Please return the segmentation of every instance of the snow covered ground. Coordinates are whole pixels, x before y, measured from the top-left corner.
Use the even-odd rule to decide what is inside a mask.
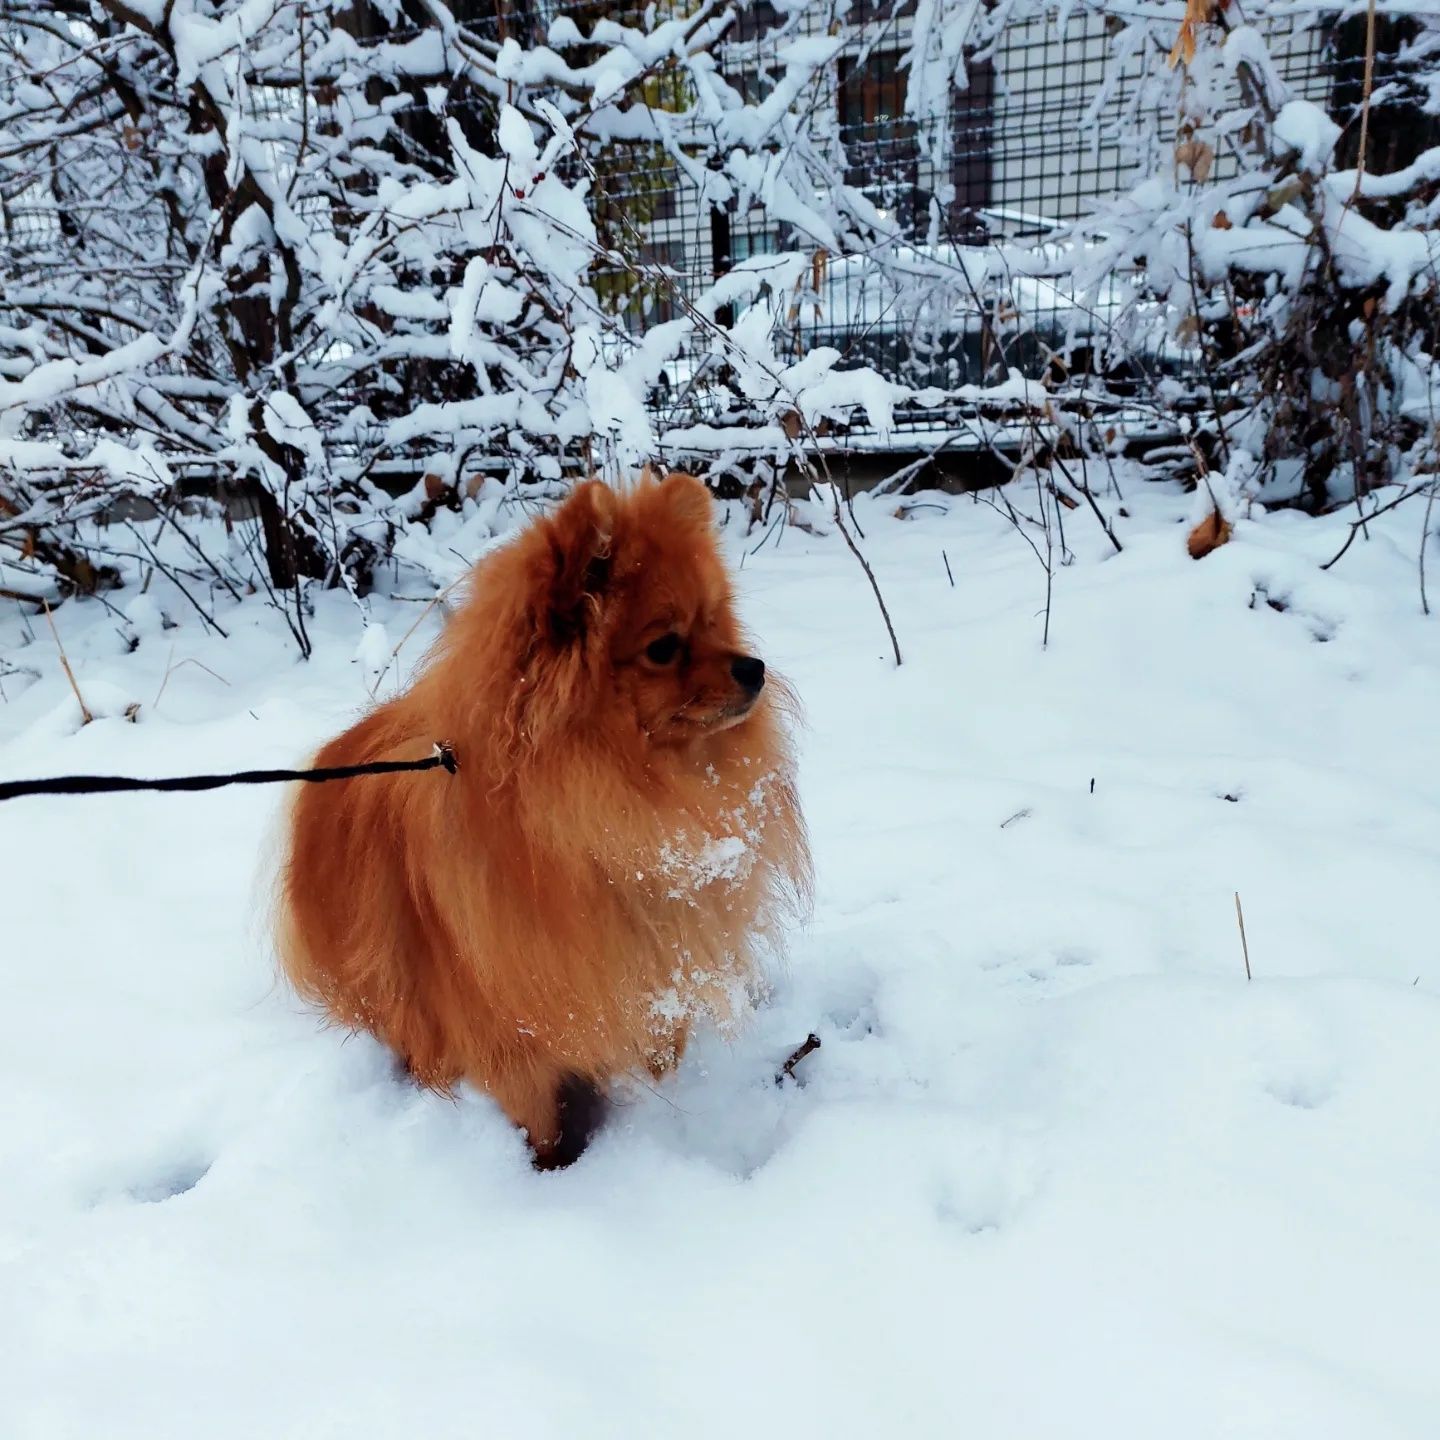
[[[767,659],[793,676],[809,707],[803,779],[819,874],[818,908],[767,1008],[736,1043],[704,1042],[658,1093],[637,1087],[580,1166],[555,1176],[532,1173],[520,1141],[482,1098],[447,1101],[406,1088],[374,1044],[324,1031],[276,983],[258,899],[275,789],[0,804],[5,916],[0,955],[0,1435],[9,1440],[302,1437],[952,1436],[1132,1440],[1435,1437],[1440,1425],[1440,800],[1440,619],[1422,617],[1416,571],[1421,506],[1402,506],[1326,574],[1349,520],[1264,516],[1199,564],[1184,555],[1186,497],[1130,487],[1117,557],[1084,510],[1066,517],[1077,563],[1057,573],[1049,650],[1040,647],[1044,577],[1027,545],[986,505],[927,496],[899,521],[893,501],[856,506],[906,657],[897,672],[865,581],[840,539],[790,529],[744,560],[741,590]],[[419,605],[377,601],[389,638],[363,644],[348,600],[323,597],[309,665],[258,600],[219,612],[231,640],[210,639],[183,600],[162,596],[137,610],[138,649],[98,604],[68,604],[55,618],[96,722],[81,729],[45,622],[0,612],[0,656],[40,675],[0,677],[0,775],[217,770],[298,762],[364,702],[372,663],[414,622]],[[813,1029],[824,1042],[782,1091],[774,1067]],[[1243,896],[1255,980],[1246,982],[1232,894]]]

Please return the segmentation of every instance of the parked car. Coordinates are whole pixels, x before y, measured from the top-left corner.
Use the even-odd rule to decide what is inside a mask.
[[[1145,297],[1138,274],[1111,273],[1089,288],[1077,287],[1067,274],[1030,275],[997,263],[1005,252],[994,242],[987,245],[918,245],[903,248],[881,260],[858,254],[825,261],[818,281],[797,292],[792,342],[798,352],[821,344],[839,349],[846,365],[868,365],[909,385],[947,388],[990,380],[1012,367],[1034,376],[1050,365],[1070,372],[1136,373],[1174,370],[1183,360],[1162,308]],[[1027,247],[1037,269],[1065,270],[1071,241],[1041,239]],[[1057,222],[1013,212],[987,212],[1037,238],[1059,230]]]
[[[1102,374],[1117,389],[1152,374],[1173,372],[1184,362],[1163,308],[1145,296],[1139,274],[1112,273],[1089,287],[1076,286],[1066,273],[1028,274],[999,264],[1006,254],[1029,262],[1028,270],[1068,271],[1075,243],[1062,235],[1059,222],[1023,212],[999,209],[976,213],[990,229],[989,241],[977,223],[974,243],[906,246],[883,255],[820,256],[795,279],[794,252],[772,256],[786,277],[768,297],[779,315],[776,351],[796,359],[822,345],[841,352],[840,368],[869,367],[904,385],[945,390],[1002,380],[1012,367],[1033,378],[1045,373]],[[647,404],[659,417],[674,419],[715,416],[733,399],[725,385],[726,360],[699,334],[687,337],[687,349],[665,361],[647,395]],[[617,326],[603,341],[610,365],[619,366],[641,341]]]

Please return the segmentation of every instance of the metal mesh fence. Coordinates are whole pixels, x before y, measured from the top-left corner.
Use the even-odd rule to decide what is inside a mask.
[[[1113,23],[1092,9],[1011,24],[988,54],[970,56],[945,113],[919,121],[907,110],[909,7],[855,0],[846,15],[848,39],[807,105],[811,133],[836,141],[846,182],[859,188],[902,242],[931,260],[972,257],[1005,241],[1044,244],[1047,236],[1128,187],[1144,169],[1173,164],[1177,121],[1146,88],[1144,56],[1116,64]],[[908,289],[867,256],[833,256],[759,206],[713,211],[671,163],[625,152],[609,158],[596,206],[603,234],[621,218],[644,239],[639,251],[649,278],[601,277],[600,291],[633,332],[669,318],[733,266],[760,256],[805,251],[814,261],[783,321],[782,348],[796,357],[821,344],[839,350],[841,366],[867,365],[910,387],[950,392],[944,402],[919,400],[900,412],[896,447],[912,445],[903,431],[935,430],[967,411],[953,396],[960,386],[993,384],[1014,367],[1031,378],[1103,371],[1110,396],[1137,394],[1158,372],[1193,380],[1197,361],[1171,340],[1162,316],[1136,326],[1137,275],[1116,274],[1097,291],[1075,294],[1060,280],[1025,280],[994,273],[978,288],[968,277],[975,265],[956,265],[951,280]],[[1287,18],[1269,25],[1265,37],[1283,81],[1342,120],[1359,102],[1365,38],[1346,27]],[[783,68],[781,16],[762,3],[745,9],[721,56],[725,77],[749,98],[762,98]],[[728,406],[705,381],[722,366],[704,336],[664,376],[655,400],[661,427],[680,433]],[[1217,180],[1233,172],[1234,160],[1221,153],[1213,163]]]

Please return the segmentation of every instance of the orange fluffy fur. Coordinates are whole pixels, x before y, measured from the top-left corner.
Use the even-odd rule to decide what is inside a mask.
[[[320,766],[425,756],[437,740],[454,745],[459,774],[378,776],[301,789],[295,800],[281,894],[280,951],[294,986],[344,1026],[371,1031],[393,1049],[420,1083],[446,1090],[465,1080],[488,1092],[528,1135],[539,1163],[568,1163],[586,1143],[564,1113],[577,1084],[598,1098],[612,1079],[645,1066],[657,1076],[677,1060],[692,1019],[721,1013],[753,976],[759,947],[808,902],[811,864],[793,783],[789,692],[771,675],[756,694],[756,670],[734,616],[729,577],[716,544],[711,498],[696,479],[675,475],[618,492],[592,481],[475,568],[469,595],[408,691],[371,712],[317,755]]]

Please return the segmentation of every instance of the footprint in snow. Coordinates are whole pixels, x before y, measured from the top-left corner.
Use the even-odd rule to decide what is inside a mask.
[[[159,1203],[189,1193],[206,1177],[211,1167],[209,1162],[193,1162],[179,1165],[157,1177],[129,1186],[125,1193],[132,1199],[140,1203]]]
[[[1265,1092],[1281,1104],[1294,1109],[1307,1110],[1319,1109],[1332,1098],[1335,1088],[1333,1078],[1314,1070],[1307,1071],[1301,1070],[1282,1077],[1273,1077],[1264,1084]]]

